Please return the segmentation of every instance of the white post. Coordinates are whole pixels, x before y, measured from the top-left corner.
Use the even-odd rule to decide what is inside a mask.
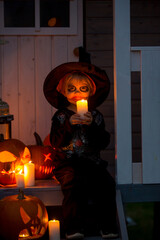
[[[128,184],[132,183],[132,161],[131,126],[131,94],[130,59],[130,0],[113,0],[113,4],[114,32],[114,98],[115,120],[115,148],[117,164],[117,184]]]
[[[151,184],[160,183],[160,47],[143,47],[141,53],[141,84],[142,118],[142,149],[143,183],[146,184]]]

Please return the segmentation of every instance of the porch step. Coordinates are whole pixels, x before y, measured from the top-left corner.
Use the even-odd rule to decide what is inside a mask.
[[[93,236],[89,237],[85,237],[84,240],[104,240],[102,237],[98,236]],[[121,240],[121,238],[115,238],[113,239],[112,237],[112,240]],[[111,238],[110,238],[106,240],[111,240]]]

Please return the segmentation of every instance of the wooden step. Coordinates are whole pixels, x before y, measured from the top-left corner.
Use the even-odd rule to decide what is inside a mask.
[[[105,240],[100,236],[92,236],[90,237],[85,237],[84,240]],[[121,238],[115,238],[113,239],[112,237],[112,240],[121,240]],[[111,238],[110,238],[106,240],[111,240]]]

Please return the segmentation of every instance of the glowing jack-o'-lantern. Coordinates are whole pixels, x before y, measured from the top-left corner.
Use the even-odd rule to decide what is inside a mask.
[[[54,168],[55,168],[54,164],[55,152],[51,146],[29,145],[31,146],[28,146],[29,150],[31,154],[31,157],[32,161],[35,165],[35,179],[48,179],[53,177],[54,173]]]
[[[4,199],[0,200],[0,213],[1,211],[0,218],[0,236],[1,236],[6,240],[34,239],[41,238],[45,233],[47,228],[48,222],[48,214],[46,209],[44,205],[41,200],[36,197],[32,196],[27,196],[22,193],[24,192],[20,192],[19,195],[15,195],[6,197]]]
[[[24,143],[19,140],[15,139],[8,139],[1,142],[0,143],[0,183],[4,185],[8,184],[12,184],[16,183],[15,174],[16,171],[18,171],[24,167],[22,166],[30,160],[30,152],[28,148],[26,147]]]

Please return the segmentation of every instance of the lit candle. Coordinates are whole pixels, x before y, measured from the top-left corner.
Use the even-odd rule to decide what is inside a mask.
[[[60,240],[60,222],[57,220],[50,220],[49,223],[49,239],[52,240]]]
[[[24,177],[25,187],[34,186],[35,184],[35,164],[31,162],[27,163],[24,165]]]
[[[80,100],[76,102],[77,106],[77,113],[81,115],[82,117],[87,111],[88,113],[88,104],[87,100],[81,99],[83,100]]]
[[[16,183],[17,187],[22,188],[24,188],[24,184],[25,186],[24,181],[24,175],[21,170],[19,173],[16,173]]]

